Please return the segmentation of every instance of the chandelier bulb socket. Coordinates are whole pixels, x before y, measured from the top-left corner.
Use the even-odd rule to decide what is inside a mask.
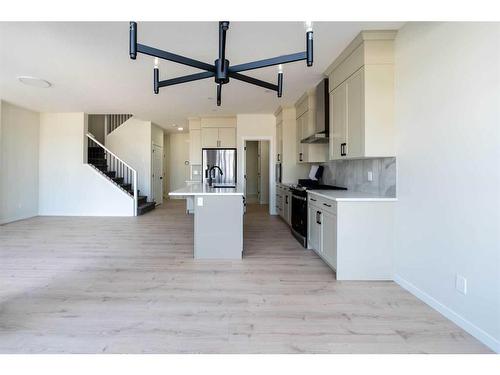
[[[156,66],[154,69],[154,93],[157,94],[159,93],[159,70]]]
[[[309,31],[307,32],[306,33],[306,58],[307,66],[310,67],[313,65],[313,31]]]
[[[280,98],[282,97],[283,87],[283,72],[279,72],[281,73],[278,73],[278,84],[277,97]]]
[[[129,55],[132,60],[135,60],[137,55],[137,23],[135,22],[130,22],[129,29]]]

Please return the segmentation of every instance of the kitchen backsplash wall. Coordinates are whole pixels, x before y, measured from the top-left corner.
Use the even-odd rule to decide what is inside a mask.
[[[323,164],[324,170],[322,181],[325,184],[340,186],[345,187],[349,190],[379,194],[383,196],[392,197],[396,197],[396,158],[380,158],[376,159],[346,160],[336,161],[332,161]],[[368,182],[368,173],[370,170],[373,174],[373,180]]]

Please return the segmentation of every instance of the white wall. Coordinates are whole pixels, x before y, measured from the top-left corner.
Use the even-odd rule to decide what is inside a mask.
[[[268,204],[269,202],[269,158],[270,160],[269,146],[270,142],[266,141],[260,141],[259,144],[261,163],[260,173],[261,175],[260,184],[261,182],[260,190],[261,194],[260,195],[260,204]]]
[[[151,135],[151,140],[152,144],[154,144],[163,148],[164,146],[164,138],[163,129],[157,125],[156,124],[152,124]]]
[[[169,192],[183,187],[189,178],[189,166],[184,163],[189,160],[189,133],[174,133],[169,135]]]
[[[396,226],[396,281],[411,291],[494,349],[500,352],[500,142],[499,138],[500,116],[500,58],[500,24],[448,23],[409,23],[401,29],[396,40],[396,109],[398,173],[398,198]],[[455,274],[466,276],[468,283],[467,296],[455,291]]]
[[[0,224],[1,224],[38,215],[38,159],[39,113],[22,108],[0,100]]]
[[[165,131],[163,136],[164,140],[164,147],[163,168],[163,172],[164,176],[163,181],[163,191],[164,199],[168,199],[168,194],[170,190],[170,167],[169,163],[170,157],[170,152],[169,145],[170,141],[169,134]]]
[[[134,205],[133,198],[106,178],[92,167],[84,163],[85,152],[84,145],[85,134],[87,130],[87,116],[83,113],[41,113],[40,118],[39,157],[39,215],[102,216],[132,216],[134,212]]]
[[[138,187],[140,191],[140,195],[144,195],[148,197],[148,202],[153,200],[151,188],[151,161],[152,125],[150,121],[145,121],[132,117],[117,128],[106,137],[106,142],[105,146],[137,171]]]
[[[270,143],[270,155],[275,155],[276,151],[276,117],[272,114],[239,114],[237,117],[237,153],[238,158],[237,162],[238,166],[237,169],[238,183],[242,185],[244,184],[244,173],[245,169],[243,156],[244,154],[244,145],[246,140],[268,140]],[[269,177],[270,181],[269,198],[269,206],[271,214],[276,214],[275,199],[275,169],[270,160],[270,173]]]

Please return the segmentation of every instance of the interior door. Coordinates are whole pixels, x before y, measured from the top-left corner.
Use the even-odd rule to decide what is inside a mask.
[[[153,199],[157,205],[162,204],[163,200],[163,148],[157,145],[153,144],[152,147],[152,185],[152,193]]]
[[[236,146],[236,129],[234,128],[218,128],[218,134],[219,146],[217,147],[228,148],[235,148]]]
[[[335,88],[330,94],[330,112],[331,110],[330,119],[331,123],[330,132],[330,159],[341,159],[343,157],[343,148],[347,147],[342,145],[347,142],[347,113],[346,109],[347,103],[347,86],[345,82]]]

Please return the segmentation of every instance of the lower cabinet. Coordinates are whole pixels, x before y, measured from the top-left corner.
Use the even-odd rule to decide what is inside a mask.
[[[396,202],[394,199],[382,199],[338,200],[329,198],[310,192],[308,196],[308,248],[313,250],[335,271],[337,280],[393,280],[394,228],[394,210]]]
[[[292,206],[291,197],[292,195],[288,188],[283,188],[283,195],[282,193],[283,199],[283,215],[282,217],[289,226],[291,226],[291,218]]]
[[[308,204],[308,247],[312,249],[332,267],[336,270],[337,246],[337,222],[335,214],[326,211],[318,205],[314,204],[311,204],[311,199]]]
[[[279,216],[291,227],[291,209],[292,205],[291,200],[291,193],[288,187],[277,183],[276,188],[276,209]]]
[[[308,204],[308,232],[307,230],[308,235],[308,247],[316,251],[321,256],[321,229],[322,231],[321,224],[321,212],[316,206]]]

